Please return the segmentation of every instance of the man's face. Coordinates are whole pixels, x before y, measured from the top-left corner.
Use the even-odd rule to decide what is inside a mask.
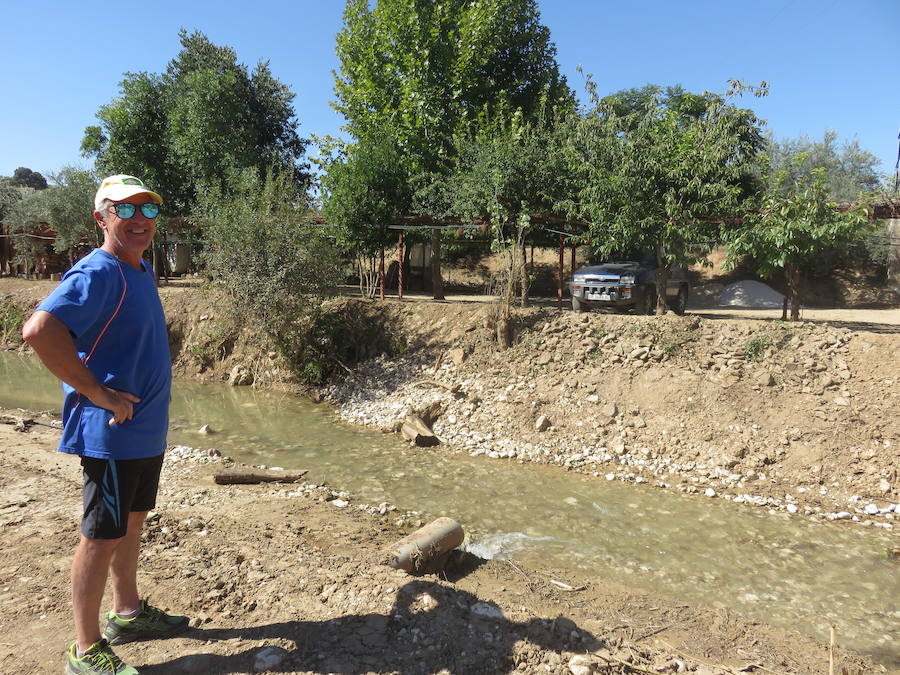
[[[121,201],[113,202],[113,206],[108,209],[105,217],[98,218],[98,223],[105,233],[105,237],[117,254],[140,256],[149,247],[152,242],[156,227],[156,221],[145,217],[141,211],[140,205],[153,202],[147,194],[138,194]],[[114,206],[119,204],[130,204],[135,206],[134,215],[129,218],[122,218],[117,215]]]

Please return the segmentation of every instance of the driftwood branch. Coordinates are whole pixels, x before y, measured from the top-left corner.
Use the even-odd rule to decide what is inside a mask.
[[[4,413],[0,415],[0,423],[13,425],[16,431],[26,431],[31,425],[35,424],[33,418],[23,417]]]
[[[447,390],[456,397],[461,397],[465,395],[461,391],[461,386],[459,383],[449,384],[431,379],[423,379],[411,383],[411,386],[430,386]]]
[[[278,470],[244,469],[229,469],[217,471],[214,475],[214,482],[219,485],[236,484],[256,484],[268,482],[295,482],[303,478],[309,472],[305,470],[296,470],[292,471]]]

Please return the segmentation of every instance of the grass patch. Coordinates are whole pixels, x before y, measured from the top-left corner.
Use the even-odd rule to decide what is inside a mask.
[[[9,301],[0,302],[0,343],[4,344],[17,343],[21,342],[21,332],[22,326],[27,316],[27,311]]]
[[[787,341],[790,335],[790,327],[782,323],[759,329],[753,334],[744,346],[744,353],[748,359],[758,362],[769,348],[780,349]]]

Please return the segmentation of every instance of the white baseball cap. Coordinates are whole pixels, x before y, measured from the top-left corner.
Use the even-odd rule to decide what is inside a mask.
[[[119,174],[103,179],[95,195],[95,209],[100,210],[101,204],[104,199],[108,199],[114,202],[123,200],[137,194],[148,194],[152,201],[158,204],[162,204],[163,200],[160,195],[145,187],[143,182],[134,176]]]

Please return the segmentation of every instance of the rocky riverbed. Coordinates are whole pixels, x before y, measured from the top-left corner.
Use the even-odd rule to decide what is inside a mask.
[[[898,336],[863,332],[824,324],[710,320],[693,317],[646,317],[536,312],[513,349],[502,352],[491,342],[484,314],[471,314],[447,332],[452,339],[431,349],[415,350],[400,358],[374,358],[324,393],[347,421],[396,432],[399,422],[411,414],[426,419],[446,446],[494,459],[554,464],[598,477],[724,499],[820,520],[850,520],[867,527],[893,529],[900,515],[897,396],[900,391]]]

